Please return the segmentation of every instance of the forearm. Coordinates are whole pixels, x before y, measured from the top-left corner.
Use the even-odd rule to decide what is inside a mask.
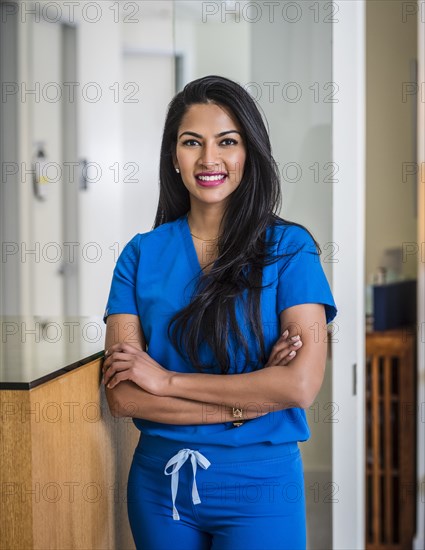
[[[181,425],[213,424],[234,421],[232,409],[220,402],[214,404],[185,398],[156,396],[145,391],[131,381],[123,381],[112,389],[104,388],[110,410],[113,416],[140,418],[161,423]],[[261,415],[258,411],[254,410],[243,416],[247,419],[255,418]],[[264,409],[264,414],[270,411]]]
[[[243,374],[221,375],[198,373],[175,373],[170,379],[168,393],[171,397],[197,400],[215,404],[224,404],[230,408],[235,407],[241,407],[245,411],[254,410],[278,410],[291,407],[304,407],[303,388],[303,382],[300,369],[294,369],[289,366],[272,366],[257,371]]]

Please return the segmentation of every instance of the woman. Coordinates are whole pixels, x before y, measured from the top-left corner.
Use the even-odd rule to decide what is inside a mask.
[[[169,104],[161,148],[160,171],[160,198],[153,231],[135,235],[124,248],[116,264],[104,319],[107,324],[103,372],[109,406],[114,416],[130,416],[141,433],[130,470],[128,484],[128,514],[134,539],[138,550],[265,549],[304,549],[306,542],[304,478],[299,443],[310,436],[304,409],[311,405],[322,384],[327,350],[327,325],[338,312],[319,259],[320,248],[307,229],[274,214],[281,201],[279,178],[264,122],[252,97],[235,82],[218,76],[208,76],[189,83]]]

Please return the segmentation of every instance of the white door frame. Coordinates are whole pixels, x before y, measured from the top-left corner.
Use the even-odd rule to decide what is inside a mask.
[[[333,265],[333,289],[338,310],[332,353],[333,373],[333,399],[337,406],[337,421],[333,425],[333,448],[332,452],[334,493],[333,510],[333,548],[340,550],[364,549],[365,545],[365,405],[364,401],[365,339],[364,261],[365,253],[365,86],[366,73],[365,52],[365,0],[347,0],[338,4],[338,13],[334,15],[332,48],[333,58],[333,80],[338,86],[338,102],[333,104],[332,140],[333,160],[339,166],[338,179],[333,188],[333,231],[337,262]]]

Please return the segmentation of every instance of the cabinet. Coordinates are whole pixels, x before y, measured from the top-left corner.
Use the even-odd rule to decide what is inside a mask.
[[[385,549],[404,550],[411,548],[415,529],[416,507],[416,416],[417,412],[416,393],[416,344],[415,327],[407,327],[402,329],[378,332],[370,332],[366,334],[366,538],[366,549],[371,550]]]
[[[135,549],[128,521],[126,495],[128,472],[140,432],[135,428],[131,418],[113,418],[109,412],[104,390],[101,384],[101,359],[103,351],[92,357],[78,362],[72,367],[59,370],[52,379],[51,372],[36,383],[0,383],[0,409],[2,413],[0,456],[1,460],[0,481],[3,490],[0,505],[0,550],[41,550]]]

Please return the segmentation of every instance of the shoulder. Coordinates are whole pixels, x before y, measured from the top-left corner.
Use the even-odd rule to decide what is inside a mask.
[[[294,253],[299,251],[317,254],[318,253],[315,241],[308,229],[294,222],[286,222],[282,223],[275,223],[269,228],[271,237],[277,244],[277,251],[280,253]]]
[[[129,248],[129,251],[140,252],[140,248],[152,244],[158,244],[158,242],[162,240],[166,240],[169,236],[175,232],[177,228],[178,220],[167,222],[153,229],[148,231],[135,234],[127,243],[125,246],[125,249]]]
[[[166,222],[151,230],[143,233],[139,233],[140,238],[140,242],[156,242],[160,240],[167,239],[171,235],[175,234],[178,230],[178,226],[182,221],[181,217],[175,220]]]

